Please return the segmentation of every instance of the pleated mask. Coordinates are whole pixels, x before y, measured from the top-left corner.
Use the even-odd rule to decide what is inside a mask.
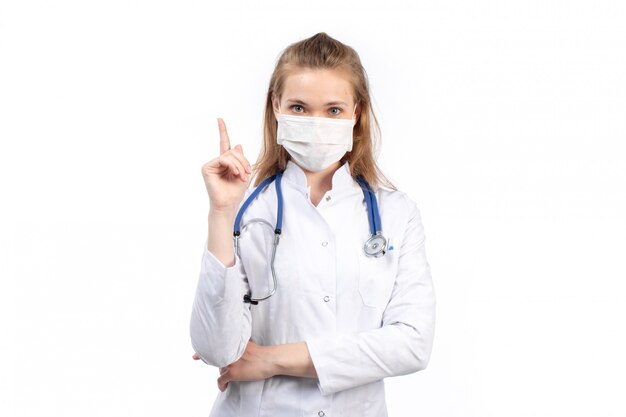
[[[321,171],[342,158],[345,153],[352,150],[353,140],[353,128],[356,122],[355,118],[356,104],[353,110],[352,119],[344,119],[321,117],[287,115],[280,113],[280,104],[279,107],[277,138],[277,143],[283,146],[294,160],[305,169],[312,171]]]

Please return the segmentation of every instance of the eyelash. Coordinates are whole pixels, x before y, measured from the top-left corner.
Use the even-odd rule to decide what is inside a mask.
[[[291,109],[295,113],[300,113],[294,110],[295,107],[304,107],[301,105],[293,105],[292,104]],[[333,107],[330,109],[338,109],[339,111],[339,112],[332,115],[336,115],[335,116],[341,113],[342,109],[338,107]]]

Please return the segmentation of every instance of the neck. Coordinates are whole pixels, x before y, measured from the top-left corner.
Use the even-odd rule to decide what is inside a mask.
[[[316,200],[324,195],[327,191],[332,189],[332,178],[336,170],[340,168],[343,165],[341,161],[338,161],[321,171],[312,171],[302,168],[302,169],[306,176],[308,185],[311,187],[312,200]]]

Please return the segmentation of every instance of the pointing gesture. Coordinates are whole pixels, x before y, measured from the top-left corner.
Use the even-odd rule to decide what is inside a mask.
[[[230,142],[225,123],[221,118],[218,118],[218,125],[220,137],[220,151],[219,156],[202,165],[202,173],[206,187],[210,200],[211,207],[217,210],[231,211],[236,210],[244,195],[252,169],[248,161],[244,156],[242,146],[239,144],[231,148]]]

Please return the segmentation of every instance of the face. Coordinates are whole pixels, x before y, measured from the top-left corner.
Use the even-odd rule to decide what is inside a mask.
[[[289,75],[285,81],[280,104],[275,96],[273,101],[275,116],[279,115],[279,103],[281,114],[348,119],[352,118],[354,107],[354,98],[348,74],[344,71],[336,69],[302,69]],[[360,105],[356,106],[355,120],[360,113]]]

